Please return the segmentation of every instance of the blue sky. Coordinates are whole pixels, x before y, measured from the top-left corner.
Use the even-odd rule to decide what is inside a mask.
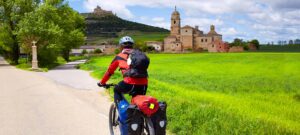
[[[222,0],[224,1],[216,0],[167,0],[153,0],[149,1],[141,0],[69,0],[69,5],[80,13],[87,12],[92,12],[94,8],[98,5],[106,10],[110,10],[117,14],[120,17],[125,19],[150,25],[157,26],[169,29],[170,27],[170,18],[171,14],[174,10],[175,4],[180,13],[182,21],[182,26],[187,25],[193,26],[198,25],[203,32],[208,32],[210,25],[214,24],[218,33],[222,34],[225,41],[231,41],[235,38],[241,38],[245,40],[258,39],[263,43],[273,42],[277,43],[278,40],[287,40],[300,38],[300,0]]]

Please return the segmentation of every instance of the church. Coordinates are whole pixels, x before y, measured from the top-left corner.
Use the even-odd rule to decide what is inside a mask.
[[[199,26],[192,27],[188,25],[181,27],[181,20],[180,15],[175,6],[175,10],[172,14],[171,19],[171,28],[170,35],[164,39],[163,51],[166,52],[176,52],[197,51],[202,51],[206,50],[210,52],[227,52],[229,49],[229,45],[223,42],[222,39],[222,35],[217,33],[214,25],[210,25],[210,30],[206,35],[203,31],[199,30]]]

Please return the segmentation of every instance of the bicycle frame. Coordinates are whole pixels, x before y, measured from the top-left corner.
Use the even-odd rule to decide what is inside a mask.
[[[117,126],[120,126],[120,123],[119,118],[116,118],[117,116],[119,117],[118,106],[114,103],[113,102],[110,108],[109,115],[109,127],[111,135],[115,135],[116,134],[114,130]],[[151,118],[142,113],[143,123],[142,135],[155,135],[155,131]],[[108,89],[113,86],[115,86],[114,84],[111,84],[103,86],[104,88]],[[127,128],[135,128],[135,125],[131,125]],[[124,97],[124,100],[128,103],[128,102]],[[125,97],[123,95],[121,96]],[[145,132],[146,130],[146,134]]]

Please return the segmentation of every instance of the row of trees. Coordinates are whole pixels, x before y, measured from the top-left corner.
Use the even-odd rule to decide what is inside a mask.
[[[295,45],[293,44],[298,45],[299,44],[300,46],[300,39],[294,39],[296,40],[282,41],[278,41],[278,45]]]
[[[0,0],[0,50],[5,57],[11,60],[13,64],[18,64],[18,62],[20,51],[20,46],[26,53],[30,54],[31,52],[32,41],[37,41],[39,63],[41,66],[53,63],[56,61],[58,55],[62,55],[65,60],[69,61],[69,54],[71,49],[79,46],[84,43],[84,26],[85,28],[84,18],[70,7],[66,1],[62,0]]]
[[[278,43],[274,43],[272,40],[272,42],[268,42],[267,45],[276,45],[274,44],[279,45],[300,45],[300,39],[297,39],[293,40],[288,40],[290,41],[280,40],[276,42]]]
[[[256,39],[255,39],[248,41],[243,41],[243,39],[236,38],[231,44],[230,42],[230,46],[243,46],[245,50],[246,50],[250,49],[248,48],[248,44],[252,44],[256,46],[257,49],[259,49],[260,44],[258,40]]]

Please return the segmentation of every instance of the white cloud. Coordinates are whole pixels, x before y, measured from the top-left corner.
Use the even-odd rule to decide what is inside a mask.
[[[152,20],[152,21],[157,22],[161,22],[165,21],[165,18],[161,17],[154,17]]]
[[[235,36],[239,34],[237,30],[235,28],[229,27],[231,28],[223,28],[221,29],[221,33],[224,35],[231,36]]]
[[[162,27],[160,28],[170,29],[170,25],[169,22],[165,21],[165,18],[161,17],[156,17],[152,18],[144,16],[142,16],[138,18],[139,19],[135,21],[139,22],[153,26]]]
[[[224,24],[224,22],[220,19],[216,19],[200,18],[195,18],[190,17],[182,19],[182,26],[188,25],[192,26],[192,27],[197,25],[197,26],[201,27],[199,28],[205,31],[208,31],[210,27],[210,25],[215,25],[217,30],[219,25],[220,26]]]
[[[133,13],[135,12],[128,10],[133,6],[137,6],[155,8],[173,8],[176,4],[182,15],[186,17],[182,19],[182,25],[189,25],[193,26],[198,25],[203,31],[208,31],[210,25],[212,24],[216,25],[216,29],[221,31],[223,35],[240,36],[252,38],[253,37],[258,37],[262,40],[276,40],[276,38],[284,38],[287,40],[291,37],[300,37],[300,0],[222,0],[224,1],[216,0],[188,0],[186,1],[180,0],[106,0],[85,0],[84,5],[90,12],[98,5],[107,10],[111,10],[119,16],[128,19],[138,19],[136,21],[169,29],[170,25],[169,20],[161,17],[150,18],[149,16],[145,15],[141,17],[136,17]],[[244,29],[236,29],[241,27]]]

